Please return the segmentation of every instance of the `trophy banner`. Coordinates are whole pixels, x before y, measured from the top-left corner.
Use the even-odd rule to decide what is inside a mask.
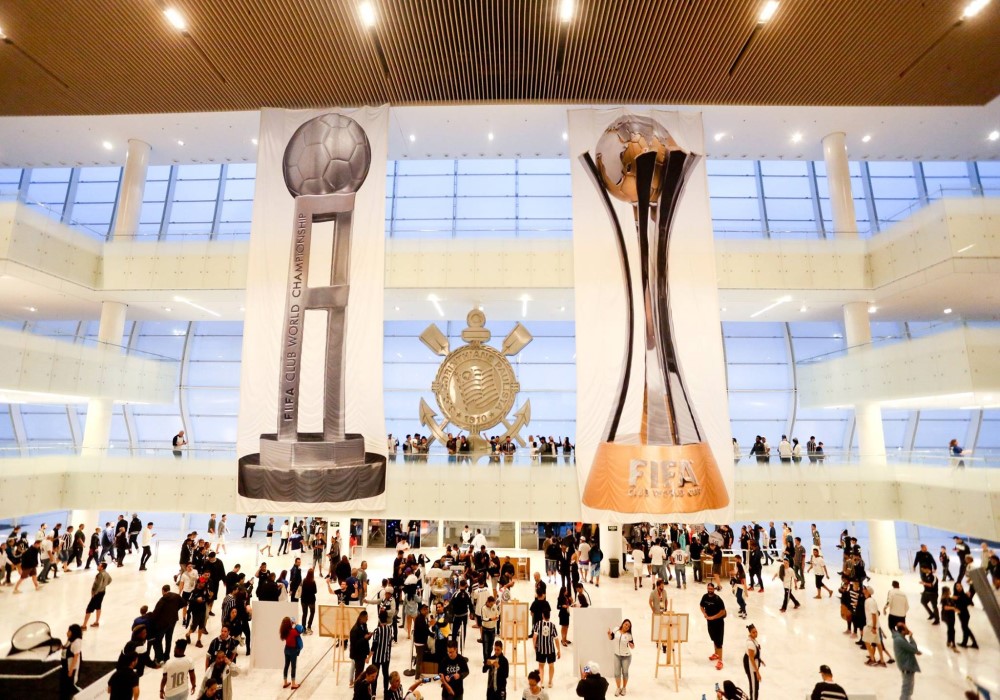
[[[577,467],[584,519],[606,522],[726,522],[732,518],[734,480],[714,248],[700,112],[617,109],[570,109],[568,137],[572,179],[577,371]]]
[[[384,218],[388,128],[388,106],[352,109],[262,110],[247,280],[237,450],[239,462],[238,505],[247,512],[300,509],[306,512],[380,510],[385,506],[385,438],[383,390]]]

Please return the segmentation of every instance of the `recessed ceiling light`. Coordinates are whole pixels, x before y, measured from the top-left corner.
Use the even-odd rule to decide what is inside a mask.
[[[167,312],[171,312],[173,310],[169,307],[163,307],[163,310]]]
[[[872,138],[870,134],[865,134],[861,139],[863,143],[867,143],[871,141],[871,137]]]
[[[869,314],[873,314],[877,312],[879,308],[875,305],[873,304],[868,307],[868,312]]]
[[[37,312],[37,308],[33,306],[29,307],[28,306],[28,311],[33,313],[36,312]]]
[[[715,142],[719,142],[726,136],[725,132],[719,132],[713,135],[713,137]]]
[[[808,307],[807,306],[803,304],[800,308],[799,311],[802,313],[804,313],[808,311]]]
[[[567,141],[568,139],[568,132],[564,132],[566,131],[562,132],[562,140]]]
[[[489,132],[488,135],[488,139],[489,141],[493,141],[494,140],[494,136],[493,132]]]
[[[415,142],[416,138],[415,134],[411,133],[409,136],[409,141],[411,142]]]
[[[400,311],[400,307],[398,306],[394,306],[394,310],[396,311]]]
[[[943,311],[944,314],[951,314],[953,311],[953,309],[951,308],[945,308]]]
[[[182,140],[177,140],[177,145],[182,146],[183,146],[185,142]]]
[[[561,21],[565,23],[572,20],[574,13],[574,0],[561,0],[559,7],[559,16]]]
[[[113,144],[109,141],[103,141],[102,143],[102,147],[106,150],[112,150],[113,148]]]
[[[997,141],[1000,137],[1000,131],[994,130],[988,134],[987,138],[991,141]]]
[[[962,19],[967,19],[976,15],[988,4],[990,0],[973,0],[965,6],[962,15]]]
[[[561,312],[563,312],[567,309],[566,308],[565,306],[561,306],[557,309]]]
[[[375,9],[372,3],[366,0],[359,5],[359,11],[362,23],[367,29],[375,26],[377,17]]]
[[[762,24],[770,20],[774,15],[778,8],[779,4],[778,0],[768,0],[761,9],[758,18],[758,22]]]
[[[177,9],[172,7],[168,7],[162,12],[170,24],[179,31],[186,31],[188,26],[186,21],[182,14]]]
[[[800,132],[794,132],[791,137],[791,141],[794,143],[798,143],[802,141],[803,137],[802,133]]]
[[[258,139],[256,138],[252,138],[251,141],[254,146],[257,146],[258,144]]]
[[[245,308],[246,307],[243,306],[239,307],[240,312],[245,312]]]

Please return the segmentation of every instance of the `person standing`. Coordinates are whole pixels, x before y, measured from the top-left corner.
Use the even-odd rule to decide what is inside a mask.
[[[632,659],[632,651],[635,647],[630,620],[624,619],[617,631],[608,630],[608,637],[614,644],[614,673],[616,688],[616,696],[626,696],[629,676],[629,669]],[[662,587],[662,578],[658,583]]]
[[[274,532],[274,518],[271,517],[266,527],[265,543],[266,544],[259,548],[259,553],[263,554],[263,553],[266,548],[268,557],[272,556],[272,547]]]
[[[197,684],[193,661],[186,657],[187,642],[183,639],[178,639],[173,650],[173,656],[163,665],[163,674],[160,684],[160,697],[166,700],[186,700],[189,694],[188,689],[188,681],[190,685],[190,695],[196,694]]]
[[[467,659],[459,654],[457,642],[453,640],[448,640],[446,648],[446,652],[439,664],[438,672],[441,678],[442,692],[442,700],[462,700],[464,696],[464,680],[469,674],[469,669]]]
[[[509,663],[503,653],[503,643],[497,639],[492,646],[493,652],[491,656],[484,661],[483,672],[488,673],[487,680],[487,691],[486,696],[487,700],[506,700],[506,685],[509,673]]]
[[[257,516],[256,514],[251,514],[246,516],[245,521],[244,533],[242,538],[253,538],[254,532]]]
[[[133,549],[138,550],[139,546],[138,538],[142,529],[142,525],[141,521],[136,513],[134,512],[129,524],[128,531],[129,553],[131,553]]]
[[[561,588],[557,599],[558,619],[561,635],[560,641],[563,646],[570,646],[572,643],[568,639],[568,632],[570,620],[570,610],[573,606],[572,594],[566,588]]]
[[[653,616],[657,616],[666,613],[668,609],[668,599],[665,588],[665,582],[661,579],[656,582],[655,588],[650,593],[648,603]]]
[[[40,560],[41,540],[36,540],[32,546],[26,548],[21,555],[20,562],[19,578],[12,593],[17,594],[21,593],[18,588],[27,577],[31,579],[36,591],[40,589],[37,576],[37,568]]]
[[[185,431],[181,429],[172,439],[172,446],[173,456],[179,459],[182,455],[182,448],[188,444],[185,438]]]
[[[95,614],[95,621],[90,627],[98,627],[101,616],[101,610],[107,587],[111,582],[111,577],[106,571],[107,566],[106,562],[102,561],[97,565],[97,573],[91,588],[91,597],[87,607],[82,627],[86,628],[92,612]]]
[[[164,585],[161,590],[161,595],[148,619],[149,624],[152,631],[152,646],[157,662],[163,663],[169,659],[168,655],[172,647],[172,639],[177,622],[179,611],[187,606],[187,601],[177,593],[173,591],[169,585]]]
[[[783,603],[780,609],[782,613],[786,613],[789,600],[794,604],[796,610],[800,605],[793,593],[796,582],[795,574],[790,559],[785,559],[781,563],[777,572],[774,577],[780,579],[783,585],[784,593]]]
[[[955,641],[955,629],[956,615],[959,611],[954,598],[952,596],[949,587],[941,587],[942,594],[940,603],[941,617],[945,623],[947,629],[946,646],[951,649],[954,653],[959,653]]]
[[[956,584],[962,583],[966,572],[967,566],[966,556],[970,554],[970,549],[961,537],[956,536],[954,539],[956,543],[954,550],[956,552],[959,563],[959,570],[956,579]]]
[[[958,610],[959,621],[961,625],[963,634],[963,641],[958,645],[964,648],[968,646],[971,638],[971,645],[973,649],[979,649],[976,639],[969,626],[970,615],[969,608],[972,604],[972,600],[964,589],[962,583],[956,581],[954,592],[954,596],[955,606]]]
[[[874,598],[874,590],[870,587],[863,588],[864,600],[865,626],[862,632],[862,642],[866,645],[869,657],[865,664],[872,666],[877,665],[884,667],[886,666],[883,648],[879,634],[879,613],[877,604]],[[875,661],[875,649],[879,651],[879,662]]]
[[[911,569],[915,571],[926,568],[932,570],[936,570],[937,564],[934,559],[933,555],[929,552],[926,544],[921,544],[919,549],[916,553]]]
[[[371,644],[370,661],[374,666],[381,670],[384,688],[389,688],[389,667],[393,642],[393,630],[388,613],[383,609],[378,615],[378,625],[372,634]],[[377,675],[372,687],[373,692],[377,692],[378,680]]]
[[[153,539],[156,535],[153,522],[149,522],[146,527],[141,533],[141,538],[142,554],[140,560],[139,570],[143,571],[147,570],[146,565],[151,556],[151,547]]]
[[[315,579],[314,569],[308,569],[304,578],[301,583],[301,587],[298,592],[300,596],[300,603],[302,610],[302,623],[305,629],[305,634],[309,635],[312,634],[312,626],[315,616],[315,611],[317,596],[317,585]]]
[[[848,700],[848,696],[843,688],[838,684],[833,681],[833,673],[828,665],[824,664],[820,666],[819,671],[822,680],[815,685],[809,700]]]
[[[955,580],[950,571],[950,558],[948,554],[946,546],[941,546],[939,556],[939,560],[941,564],[942,578],[943,582]]]
[[[229,531],[227,520],[227,515],[223,514],[217,526],[216,541],[215,547],[218,554],[226,553],[226,536],[228,535]]]
[[[900,583],[893,579],[883,612],[888,614],[888,623],[890,630],[895,629],[900,622],[905,623],[908,610],[908,602],[906,596],[900,589]]]
[[[500,616],[500,609],[494,596],[489,594],[481,610],[480,621],[480,630],[484,663],[486,662],[494,645],[496,638],[497,626]],[[483,590],[488,590],[484,586]]]
[[[643,564],[645,557],[640,541],[637,539],[633,544],[631,553],[633,561],[633,578],[634,590],[638,590],[642,585],[643,571]]]
[[[706,621],[709,636],[713,643],[714,653],[709,657],[710,661],[716,661],[716,670],[723,670],[723,648],[726,610],[724,602],[716,593],[714,583],[708,582],[707,591],[702,597],[700,603],[700,608]]]
[[[762,678],[760,668],[764,663],[761,657],[761,648],[760,644],[757,640],[758,632],[754,624],[747,625],[748,632],[748,636],[746,649],[743,661],[744,670],[748,678],[749,696],[750,700],[758,700],[759,686]]]
[[[804,571],[805,567],[806,551],[801,541],[801,537],[794,537],[793,561],[796,578],[800,589],[805,589]]]
[[[539,665],[539,673],[544,675],[544,668],[548,663],[549,675],[548,687],[552,689],[554,673],[554,665],[557,658],[561,658],[561,649],[557,627],[549,620],[550,614],[547,610],[543,612],[543,619],[534,625],[531,636],[535,651],[536,661]]]
[[[66,640],[61,649],[60,700],[67,700],[77,694],[81,690],[77,685],[82,657],[82,641],[83,629],[80,625],[72,624],[67,631]]]
[[[280,527],[279,536],[279,548],[277,553],[280,557],[284,553],[288,552],[289,539],[291,534],[291,527],[287,518]]]
[[[296,682],[297,659],[303,647],[302,636],[302,629],[300,625],[294,625],[289,617],[284,617],[279,628],[279,636],[284,643],[283,689],[290,686],[293,691],[300,687]],[[291,682],[288,681],[289,669],[291,673]]]
[[[828,575],[828,571],[825,563],[825,559],[821,556],[817,547],[813,547],[812,554],[808,566],[808,570],[814,572],[816,590],[816,594],[815,598],[820,599],[822,590],[826,589],[831,598],[834,591],[825,585],[824,580]]]
[[[683,586],[686,590],[686,566],[688,558],[687,552],[679,545],[675,545],[675,548],[670,555],[670,560],[674,567],[674,571],[676,583],[678,590]]]
[[[922,568],[920,574],[921,583],[923,587],[923,591],[921,595],[921,604],[928,613],[928,619],[933,620],[933,624],[938,625],[940,621],[939,613],[937,605],[938,591],[938,580],[933,571],[927,568]]]
[[[902,621],[892,631],[894,653],[899,670],[902,676],[902,683],[900,700],[909,700],[913,697],[915,674],[921,671],[916,657],[921,655],[912,633]]]
[[[368,615],[367,610],[362,610],[359,615],[349,634],[349,657],[354,663],[354,677],[360,677],[364,669],[370,654],[370,641],[373,635],[369,632],[367,627]]]

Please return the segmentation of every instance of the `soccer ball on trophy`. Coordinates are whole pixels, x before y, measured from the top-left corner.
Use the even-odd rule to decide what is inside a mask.
[[[293,196],[358,192],[367,175],[371,159],[371,148],[365,132],[355,120],[341,114],[326,114],[302,124],[293,135],[285,150],[283,160],[283,174],[286,186]]]
[[[628,115],[617,120],[608,127],[598,140],[596,147],[596,163],[607,191],[617,199],[634,204],[638,201],[635,158],[650,151],[656,153],[656,165],[649,194],[651,202],[657,202],[660,194],[662,170],[669,151],[681,149],[662,125],[652,119],[636,115]]]

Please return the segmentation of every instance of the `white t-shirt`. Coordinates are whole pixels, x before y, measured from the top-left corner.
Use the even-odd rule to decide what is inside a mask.
[[[468,544],[472,540],[473,534],[470,530],[463,530],[461,534],[462,541],[464,544]]]
[[[64,650],[65,658],[68,660],[82,652],[82,639],[75,639],[70,645],[69,650]],[[79,663],[76,664],[74,675],[74,681],[78,680],[80,667]]]
[[[688,558],[688,553],[683,549],[676,549],[670,556],[671,561],[676,565],[683,565],[687,562]]]
[[[198,572],[193,569],[189,570],[185,570],[181,575],[180,579],[181,589],[181,593],[190,592],[195,588],[198,578]]]
[[[661,545],[653,545],[649,551],[649,563],[653,566],[659,567],[663,565],[666,555],[665,551]]]
[[[485,536],[481,533],[477,533],[473,539],[472,542],[473,549],[478,550],[482,547],[488,545]]]
[[[817,556],[812,558],[811,562],[812,566],[812,574],[826,576],[827,572],[824,558],[821,556]]]
[[[580,544],[578,549],[580,562],[589,562],[589,554],[592,548],[590,544],[586,542]]]
[[[146,528],[142,530],[142,538],[141,543],[143,547],[150,546],[151,544],[154,532],[150,528]]]
[[[898,617],[905,617],[908,611],[908,601],[905,595],[901,590],[893,588],[889,592],[887,600],[888,614]]]
[[[290,525],[284,523],[280,528],[280,539],[287,539],[290,537],[291,531]]]
[[[190,672],[194,670],[194,665],[192,660],[186,657],[179,657],[173,656],[163,665],[163,670],[166,681],[164,692],[166,700],[176,700],[187,698],[189,694]]]
[[[865,601],[864,607],[865,611],[865,626],[870,627],[872,623],[872,618],[878,614],[878,606],[873,596],[869,596]]]
[[[550,700],[546,690],[540,686],[537,694],[531,693],[530,687],[523,689],[522,700]]]

